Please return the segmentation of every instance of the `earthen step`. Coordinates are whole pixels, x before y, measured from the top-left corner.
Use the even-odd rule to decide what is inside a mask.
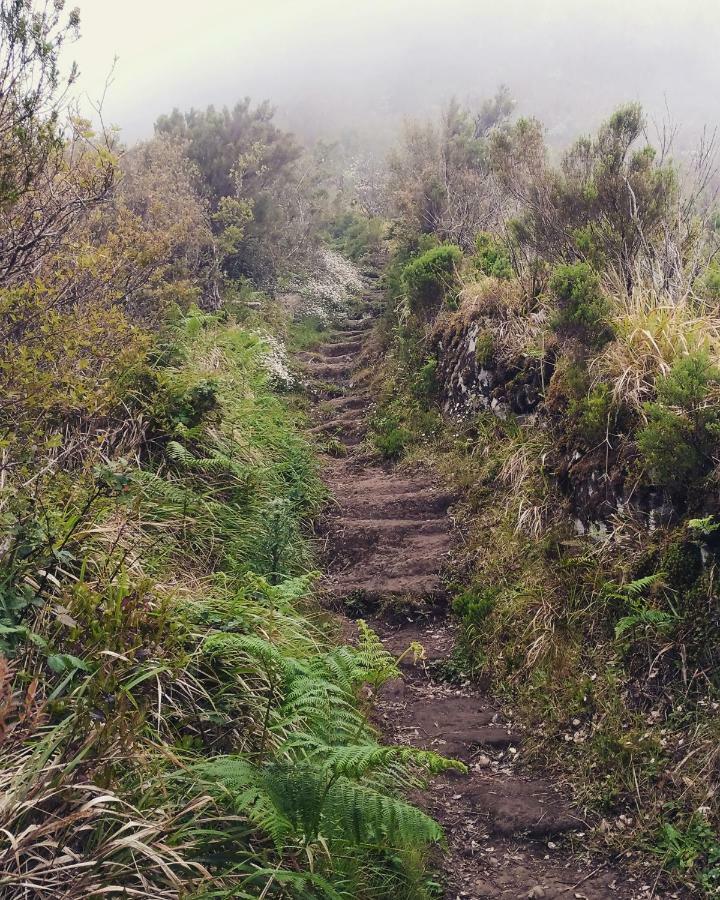
[[[466,810],[480,813],[487,822],[490,832],[495,835],[508,837],[521,834],[538,839],[545,839],[575,829],[586,827],[586,823],[572,811],[571,807],[559,797],[551,786],[543,782],[526,781],[516,778],[503,780],[502,789],[498,790],[497,778],[479,776],[464,778],[460,783],[453,779],[453,789],[457,798],[455,802],[459,811]]]
[[[388,518],[380,520],[376,518],[348,518],[343,515],[333,521],[332,528],[337,538],[342,544],[353,543],[367,547],[369,542],[380,540],[400,543],[423,537],[439,535],[447,536],[447,523],[440,517],[423,520],[404,518]]]
[[[358,415],[357,410],[352,409],[318,424],[307,430],[310,434],[340,431],[346,428],[352,430],[365,429],[365,422],[363,417]]]
[[[360,410],[368,408],[371,402],[365,395],[359,394],[353,394],[352,396],[333,398],[324,402],[324,405],[331,406],[336,410],[344,409],[351,410]]]
[[[335,343],[329,343],[324,345],[319,352],[328,357],[342,356],[359,353],[363,346],[361,341],[357,340],[355,341],[342,341]]]
[[[343,498],[342,514],[344,519],[361,518],[395,519],[400,517],[415,520],[444,518],[450,505],[456,497],[451,493],[430,495],[419,493],[411,494],[388,492],[369,495],[361,492]]]
[[[438,600],[447,596],[447,592],[439,575],[419,576],[398,576],[390,578],[380,575],[376,575],[349,581],[343,581],[342,584],[330,583],[325,589],[337,601],[345,601],[353,597],[371,604],[380,603],[385,600],[406,599]]]
[[[314,379],[328,381],[348,379],[352,373],[352,364],[345,362],[336,363],[314,362],[308,362],[303,366],[303,370],[306,374]]]

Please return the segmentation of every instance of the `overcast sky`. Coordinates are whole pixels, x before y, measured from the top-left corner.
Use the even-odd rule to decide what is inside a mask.
[[[68,50],[81,66],[81,89],[94,99],[99,97],[115,56],[119,57],[105,103],[105,118],[121,127],[128,141],[150,135],[155,117],[171,108],[229,104],[246,95],[275,102],[282,120],[301,131],[332,134],[355,125],[383,132],[407,115],[433,113],[451,94],[468,101],[493,93],[498,84],[507,83],[517,100],[520,113],[539,115],[559,139],[595,125],[621,101],[639,99],[653,116],[661,116],[666,102],[674,119],[688,131],[720,123],[720,0],[410,0],[121,0],[75,0],[80,7],[82,39]]]

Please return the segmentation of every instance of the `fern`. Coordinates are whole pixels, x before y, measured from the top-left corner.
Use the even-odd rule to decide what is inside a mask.
[[[340,777],[329,786],[323,807],[323,824],[328,827],[328,833],[359,844],[369,842],[383,846],[388,843],[398,847],[422,846],[429,843],[440,843],[443,839],[442,829],[434,820],[410,804],[344,778]]]
[[[607,598],[627,601],[631,601],[643,595],[648,589],[656,584],[665,577],[665,573],[659,572],[636,579],[628,583],[623,585],[613,582],[607,582],[603,587],[603,595]]]
[[[386,650],[377,634],[362,619],[357,621],[359,633],[357,656],[358,661],[364,669],[364,679],[376,686],[376,687],[400,675],[395,659],[391,653]]]
[[[629,632],[638,627],[649,627],[659,632],[661,632],[672,626],[677,619],[676,615],[660,610],[650,609],[646,608],[620,619],[615,626],[615,635],[616,639],[620,639]]]
[[[319,740],[313,735],[304,734],[297,737],[292,741],[292,746],[304,748],[316,763],[334,774],[359,779],[378,769],[386,770],[397,763],[402,767],[412,766],[434,775],[452,769],[465,771],[466,767],[461,762],[447,758],[433,752],[405,746],[383,746],[371,740],[359,743],[331,745]]]
[[[232,664],[238,664],[250,657],[262,662],[268,668],[272,667],[282,672],[287,667],[287,661],[280,651],[271,643],[258,637],[250,635],[217,632],[206,638],[202,645],[202,651],[211,658],[219,658]]]
[[[235,812],[245,815],[272,838],[277,845],[288,839],[292,831],[304,840],[314,840],[322,835],[331,840],[340,840],[355,844],[393,845],[399,847],[420,847],[443,839],[442,829],[435,821],[411,805],[386,793],[310,763],[276,764],[260,770],[239,757],[222,757],[193,767],[193,771],[200,784],[221,802],[227,802]]]

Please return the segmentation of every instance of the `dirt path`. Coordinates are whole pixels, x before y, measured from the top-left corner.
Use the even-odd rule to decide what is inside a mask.
[[[386,686],[377,701],[377,720],[389,741],[435,750],[468,763],[469,775],[450,774],[435,780],[429,791],[414,799],[444,825],[450,847],[441,864],[445,875],[445,898],[616,898],[669,897],[635,874],[588,856],[582,849],[588,824],[580,811],[547,780],[529,779],[516,772],[522,737],[488,697],[471,688],[454,688],[433,675],[454,648],[453,626],[444,613],[442,571],[453,543],[451,508],[453,497],[430,471],[407,472],[377,461],[362,447],[366,414],[373,401],[368,387],[356,381],[379,298],[369,297],[366,315],[346,323],[317,353],[300,354],[302,365],[315,384],[317,432],[344,445],[347,456],[325,456],[325,476],[335,501],[323,523],[328,593],[343,609],[360,600],[367,608],[386,610],[368,618],[388,647],[399,654],[414,640],[426,647],[425,661],[405,664],[403,680]]]

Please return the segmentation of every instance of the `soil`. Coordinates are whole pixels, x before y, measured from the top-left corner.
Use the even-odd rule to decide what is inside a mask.
[[[452,656],[455,639],[443,578],[454,542],[452,510],[454,495],[430,469],[409,469],[378,460],[364,442],[373,395],[367,372],[366,348],[381,304],[378,296],[369,295],[365,314],[345,322],[317,352],[298,354],[316,403],[314,432],[333,443],[335,454],[324,456],[324,476],[334,499],[319,529],[327,572],[325,590],[329,603],[344,616],[349,631],[351,616],[360,610],[391,650],[399,656],[413,641],[423,644],[425,656],[416,662],[410,654],[402,661],[403,678],[384,685],[375,702],[375,720],[389,742],[431,749],[466,762],[469,773],[451,772],[433,780],[428,789],[411,798],[443,825],[449,844],[440,861],[445,898],[584,898],[594,900],[684,896],[659,887],[653,874],[631,857],[613,860],[594,857],[587,848],[586,834],[597,824],[580,811],[552,773],[525,775],[522,734],[493,699],[471,684],[455,686],[442,677],[443,666]]]

